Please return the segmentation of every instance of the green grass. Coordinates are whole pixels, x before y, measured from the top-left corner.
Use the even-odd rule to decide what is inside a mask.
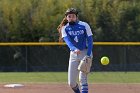
[[[27,73],[19,72],[6,72],[8,73],[1,72],[0,75],[0,83],[66,83],[67,81],[67,72],[31,72]],[[88,82],[93,83],[140,83],[140,72],[126,72],[128,73],[120,72],[93,72],[89,74]]]
[[[123,72],[95,72],[94,74],[94,72],[90,74],[89,77],[89,82],[98,83],[140,83],[140,72],[125,72],[127,73]]]

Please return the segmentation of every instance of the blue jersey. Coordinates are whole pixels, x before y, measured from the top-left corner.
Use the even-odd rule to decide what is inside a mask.
[[[66,40],[64,39],[68,46],[69,46],[70,50],[73,51],[77,49],[82,50],[86,49],[87,47],[88,49],[88,42],[92,43],[92,40],[88,41],[88,38],[91,37],[92,37],[92,32],[89,25],[85,22],[79,21],[77,21],[75,25],[69,25],[69,23],[67,23],[64,27],[63,25],[62,32],[62,38],[68,38],[67,39],[68,41],[66,42]],[[89,52],[93,51],[92,50],[91,48]],[[70,43],[69,45],[68,42]]]

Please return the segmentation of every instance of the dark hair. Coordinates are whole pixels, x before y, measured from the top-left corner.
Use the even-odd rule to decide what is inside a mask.
[[[66,10],[65,15],[66,16],[69,14],[75,14],[77,17],[78,13],[77,9],[73,8],[70,8]]]
[[[59,33],[59,42],[63,42],[62,35],[61,31],[63,26],[65,26],[68,22],[66,18],[67,17],[64,17],[60,24],[57,28],[57,29]]]

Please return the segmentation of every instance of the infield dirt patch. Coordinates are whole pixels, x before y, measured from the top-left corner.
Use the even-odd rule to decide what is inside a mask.
[[[73,92],[67,84],[23,84],[25,85],[24,87],[14,88],[5,88],[3,84],[1,84],[0,87],[0,93],[73,93]],[[140,84],[90,84],[89,87],[89,93],[140,93]]]

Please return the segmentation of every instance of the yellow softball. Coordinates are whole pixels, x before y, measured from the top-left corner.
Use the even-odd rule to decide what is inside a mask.
[[[109,63],[109,58],[105,56],[101,58],[101,64],[104,65],[108,65]]]

